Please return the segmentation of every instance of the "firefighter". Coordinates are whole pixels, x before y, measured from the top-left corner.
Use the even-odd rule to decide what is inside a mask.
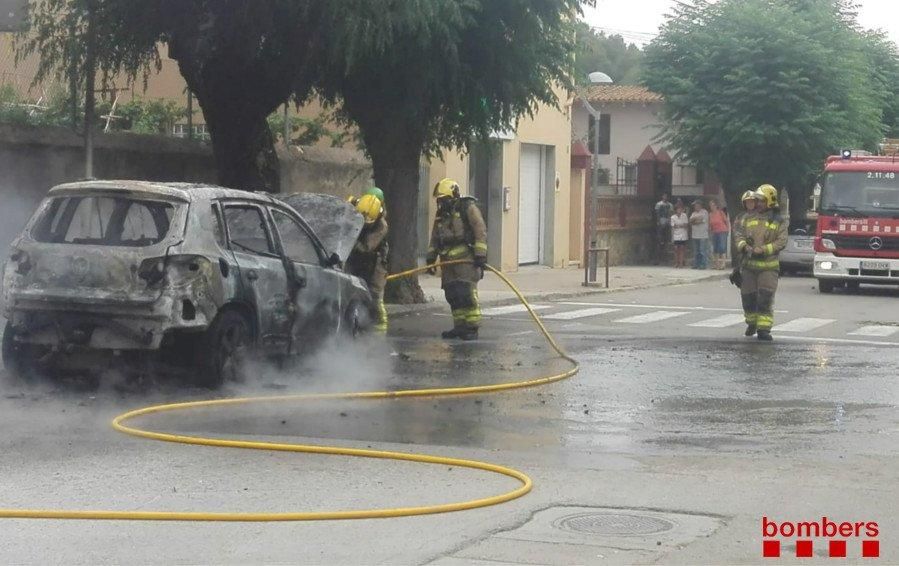
[[[764,184],[757,189],[755,210],[747,210],[735,232],[737,250],[743,254],[741,269],[742,280],[741,293],[747,328],[745,333],[747,337],[756,334],[759,340],[772,341],[771,331],[773,320],[774,299],[778,283],[779,271],[779,254],[784,248],[787,241],[787,225],[780,215],[776,188],[769,184]]]
[[[455,260],[469,260],[469,263],[441,266],[442,279],[441,284],[453,314],[454,328],[441,334],[444,339],[459,338],[465,340],[477,340],[481,318],[476,284],[482,278],[487,255],[486,225],[474,198],[460,196],[460,186],[453,180],[446,178],[436,183],[433,194],[437,201],[437,213],[433,227],[427,259],[428,265],[434,265],[438,258],[443,262]]]
[[[755,212],[757,201],[757,193],[753,190],[747,190],[742,194],[741,199],[743,210],[734,220],[733,225],[734,240],[736,243],[738,231],[740,228],[743,220],[747,214]],[[742,284],[741,259],[734,259],[732,272],[729,279],[731,283],[740,288]]]
[[[364,225],[346,263],[346,271],[364,280],[368,286],[374,302],[375,331],[386,332],[388,326],[387,313],[384,304],[384,290],[387,276],[388,234],[388,225],[386,221],[383,201],[374,194],[367,193],[350,201],[364,218]]]

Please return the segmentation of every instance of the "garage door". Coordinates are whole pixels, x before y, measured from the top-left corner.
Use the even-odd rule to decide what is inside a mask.
[[[542,200],[545,176],[543,154],[543,149],[540,145],[522,144],[520,156],[519,199],[519,236],[518,240],[519,254],[519,264],[531,264],[540,262],[540,247],[542,228]]]

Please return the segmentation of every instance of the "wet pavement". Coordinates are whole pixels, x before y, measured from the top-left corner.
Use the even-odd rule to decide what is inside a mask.
[[[277,403],[210,409],[143,418],[137,424],[159,430],[224,437],[360,446],[452,455],[511,465],[532,476],[536,487],[530,495],[502,506],[448,515],[401,519],[278,525],[221,525],[36,521],[5,521],[0,536],[0,561],[23,563],[297,563],[565,564],[570,563],[755,563],[761,561],[761,516],[785,520],[875,520],[881,525],[881,562],[899,562],[899,473],[896,468],[899,445],[899,335],[887,331],[899,322],[899,292],[866,288],[861,295],[818,296],[809,278],[783,279],[776,318],[785,326],[773,345],[742,337],[742,326],[732,323],[736,300],[733,287],[717,281],[540,304],[547,325],[582,366],[574,379],[540,388],[466,397]],[[4,389],[0,404],[6,434],[0,441],[0,506],[231,510],[301,510],[413,505],[481,497],[514,487],[509,480],[472,471],[393,462],[174,446],[120,436],[105,424],[120,411],[151,403],[209,396],[163,380],[147,390],[124,392],[106,385],[97,392],[48,387]],[[389,339],[329,350],[285,375],[261,366],[248,383],[228,385],[225,396],[457,386],[528,379],[567,369],[564,360],[556,359],[523,313],[507,310],[489,317],[478,343],[445,342],[435,338],[451,319],[431,313],[394,318]],[[783,561],[795,561],[795,541],[784,540]],[[848,560],[859,559],[860,540],[848,540]],[[872,325],[885,329],[876,338],[855,333]],[[826,547],[820,542],[811,561],[826,561]]]

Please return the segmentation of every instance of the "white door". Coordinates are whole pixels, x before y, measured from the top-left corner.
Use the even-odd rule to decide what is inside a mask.
[[[543,199],[545,172],[542,146],[531,144],[522,144],[520,156],[519,195],[519,236],[518,240],[519,254],[519,264],[532,264],[540,261],[543,208]]]

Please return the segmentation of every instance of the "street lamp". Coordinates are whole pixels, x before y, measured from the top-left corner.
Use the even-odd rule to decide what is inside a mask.
[[[599,161],[598,157],[599,147],[599,136],[601,112],[590,104],[588,95],[582,95],[581,100],[588,113],[594,118],[594,143],[592,159],[592,175],[591,190],[585,196],[584,210],[587,217],[584,239],[584,250],[585,268],[589,262],[589,251],[592,246],[592,238],[594,234],[595,214],[594,206],[595,196],[598,192],[599,170]],[[614,83],[610,76],[602,72],[596,71],[588,74],[589,85],[609,85]]]

